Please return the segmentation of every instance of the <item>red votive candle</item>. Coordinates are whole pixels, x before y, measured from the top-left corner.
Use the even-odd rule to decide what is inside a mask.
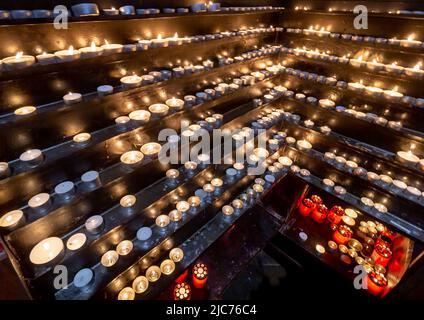
[[[197,263],[193,268],[192,275],[193,285],[197,288],[203,288],[205,285],[207,281],[208,275],[208,269],[206,265],[202,263]]]
[[[311,216],[314,221],[318,223],[323,223],[326,219],[328,214],[328,210],[326,206],[322,204],[320,204],[312,211],[312,215]]]
[[[348,226],[344,225],[339,225],[338,229],[333,233],[333,239],[336,243],[341,244],[346,244],[352,236],[352,231]]]
[[[392,252],[390,249],[386,244],[382,242],[375,245],[374,249],[372,253],[371,257],[375,263],[384,267],[386,267],[391,258],[392,254]]]
[[[174,290],[174,300],[190,300],[191,296],[191,289],[190,285],[184,282],[183,282],[175,285]]]
[[[320,197],[317,195],[313,195],[312,194],[311,199],[316,206],[322,204],[323,202],[321,198],[322,197]]]
[[[315,207],[315,205],[311,199],[305,198],[299,203],[298,209],[299,213],[303,216],[309,216],[311,212]]]
[[[380,294],[384,290],[388,283],[388,282],[384,275],[380,273],[373,271],[371,271],[367,276],[367,282],[368,292],[376,296]]]
[[[395,239],[396,235],[396,233],[386,228],[381,234],[381,237],[383,237],[383,236],[390,239],[392,242]]]
[[[341,221],[344,214],[344,211],[342,207],[338,206],[333,206],[330,211],[328,215],[328,219],[331,223],[335,224],[339,224]]]
[[[185,270],[175,281],[176,283],[180,283],[185,282],[188,274],[188,270]]]

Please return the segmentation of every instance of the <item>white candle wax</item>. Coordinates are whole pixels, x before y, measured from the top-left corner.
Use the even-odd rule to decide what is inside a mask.
[[[406,152],[404,151],[399,151],[397,152],[397,156],[398,160],[402,162],[402,163],[415,164],[419,162],[420,160],[420,158],[413,154],[411,150],[410,150]]]
[[[113,250],[110,250],[103,254],[102,258],[101,259],[101,264],[106,267],[111,267],[114,265],[115,265],[119,258],[119,256],[117,252]]]
[[[105,44],[100,47],[103,49],[104,53],[109,54],[121,53],[123,50],[123,45],[121,44],[111,44],[106,40],[105,39]]]
[[[56,258],[62,253],[64,252],[64,245],[61,239],[57,237],[51,237],[45,239],[41,241],[36,245],[33,248],[30,253],[30,260],[33,264],[38,265],[43,265],[48,263],[52,261]]]
[[[71,46],[66,50],[55,51],[55,56],[57,57],[59,61],[64,62],[73,61],[79,59],[81,55],[80,51],[73,48],[73,46]]]
[[[36,165],[40,164],[43,160],[43,155],[41,150],[37,149],[30,149],[21,154],[19,159],[26,164],[31,165]]]
[[[100,232],[103,228],[104,224],[104,220],[102,216],[98,215],[94,215],[86,220],[85,225],[85,229],[86,227],[87,231],[93,234],[96,234]]]
[[[136,166],[140,164],[144,158],[144,156],[142,152],[136,151],[128,151],[121,155],[120,160],[123,164],[131,167]]]
[[[173,97],[173,98],[166,100],[165,104],[172,110],[179,110],[183,109],[184,105],[184,101],[180,99],[177,99]]]
[[[78,102],[82,101],[82,95],[79,93],[74,93],[70,92],[64,96],[63,97],[64,102],[69,105],[70,104],[78,103]]]
[[[32,106],[26,106],[19,108],[14,111],[14,114],[17,116],[22,117],[33,114],[37,111],[36,107]]]
[[[55,63],[57,62],[57,58],[56,55],[52,54],[49,54],[45,52],[41,54],[36,56],[37,62],[42,65],[46,65],[50,64]]]
[[[149,156],[157,156],[161,149],[161,145],[158,143],[154,142],[150,142],[143,145],[140,150],[144,155]]]
[[[142,79],[142,78],[136,75],[129,75],[131,76],[126,76],[121,78],[120,81],[123,86],[127,89],[137,87],[141,85]]]
[[[50,202],[50,195],[47,193],[40,193],[30,198],[30,200],[28,202],[28,206],[33,209],[36,210],[44,210],[49,206]]]
[[[6,69],[11,70],[24,68],[33,65],[35,62],[35,57],[28,55],[24,55],[23,52],[19,52],[14,56],[9,57],[2,59],[2,63]]]
[[[11,229],[19,225],[25,218],[22,210],[12,210],[14,211],[10,211],[3,215],[0,219],[0,228]]]
[[[73,137],[73,141],[78,144],[84,144],[88,142],[91,138],[91,135],[88,133],[79,133]]]
[[[149,122],[151,116],[150,112],[149,112],[145,110],[135,110],[129,114],[129,118],[135,122],[139,124],[144,124],[148,122]]]
[[[161,117],[165,116],[168,112],[169,111],[169,107],[165,104],[161,104],[157,103],[159,104],[154,104],[150,106],[148,108],[151,114],[156,116]]]
[[[152,231],[151,228],[147,227],[143,227],[138,230],[136,235],[137,239],[141,241],[145,241],[149,239],[152,235]]]
[[[80,249],[86,242],[87,238],[85,234],[83,233],[78,233],[73,235],[68,239],[68,240],[66,244],[67,249],[74,251]]]
[[[89,47],[85,47],[80,49],[79,50],[81,54],[82,58],[91,58],[99,56],[103,53],[103,48],[101,47],[97,47],[94,41],[93,41]]]

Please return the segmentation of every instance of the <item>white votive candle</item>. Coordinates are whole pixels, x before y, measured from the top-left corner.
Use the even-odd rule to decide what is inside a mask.
[[[94,41],[92,41],[89,47],[85,47],[78,50],[82,53],[81,54],[82,58],[91,58],[99,56],[103,53],[103,48],[101,47],[97,47]]]
[[[123,164],[130,167],[134,167],[139,165],[142,161],[144,158],[144,156],[142,152],[136,151],[128,151],[121,155],[120,160]]]
[[[5,68],[9,70],[19,69],[31,66],[35,63],[35,57],[28,55],[24,55],[23,52],[19,52],[14,56],[8,57],[1,60],[2,63]]]
[[[33,106],[26,106],[19,108],[14,111],[14,114],[17,116],[22,117],[33,114],[36,112],[36,108]]]
[[[136,75],[131,75],[129,76],[125,76],[120,79],[120,81],[124,88],[127,89],[134,88],[140,86],[142,81],[142,78]]]
[[[32,249],[29,257],[32,264],[39,265],[43,265],[53,261],[60,255],[64,252],[64,246],[63,242],[60,238],[56,237],[51,237],[45,239],[41,241],[36,245]]]
[[[96,234],[100,233],[103,229],[104,225],[104,220],[102,216],[98,215],[94,215],[87,219],[85,223],[85,227],[89,233]]]
[[[166,115],[168,113],[169,109],[169,108],[166,104],[162,104],[158,103],[159,104],[154,104],[149,106],[149,108],[148,108],[151,114],[158,117],[162,117]]]
[[[10,211],[3,215],[0,219],[0,228],[8,229],[12,229],[22,223],[25,219],[24,215],[22,210],[12,210],[14,211]]]
[[[115,251],[114,250],[110,250],[103,254],[101,258],[101,264],[106,267],[111,267],[114,265],[115,265],[119,258],[119,254]]]
[[[81,101],[82,99],[82,95],[79,93],[74,93],[70,92],[62,97],[64,101],[66,105],[77,103]]]
[[[57,57],[60,62],[64,62],[73,61],[79,59],[81,55],[80,51],[73,48],[73,46],[71,46],[66,50],[55,51],[55,56]]]
[[[30,198],[30,200],[28,202],[28,206],[32,209],[38,211],[45,211],[49,207],[51,203],[50,199],[50,195],[47,193],[40,193]]]
[[[87,238],[85,234],[83,233],[78,233],[73,235],[68,239],[68,240],[66,244],[67,249],[74,251],[80,249],[86,242]]]

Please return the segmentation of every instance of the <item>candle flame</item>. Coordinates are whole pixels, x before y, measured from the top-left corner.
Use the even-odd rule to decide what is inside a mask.
[[[397,61],[396,61],[392,63],[392,66],[397,66]]]
[[[409,41],[415,40],[414,39],[414,35],[412,34],[408,36],[407,39]]]
[[[106,46],[109,46],[109,43],[107,39],[104,40]]]
[[[111,10],[116,10],[115,7],[111,7]]]
[[[21,51],[19,52],[17,52],[16,57],[16,59],[20,59],[23,55],[23,52]]]
[[[178,34],[177,31],[174,35],[174,39],[178,39]]]
[[[94,41],[92,41],[90,46],[91,50],[94,50],[92,51],[96,50],[96,45]]]
[[[414,71],[419,71],[421,66],[421,62],[418,62],[413,68]]]
[[[74,48],[71,44],[71,46],[69,46],[68,50],[68,54],[72,55],[74,52]]]
[[[162,35],[160,33],[157,37],[158,40],[161,40],[162,39]]]

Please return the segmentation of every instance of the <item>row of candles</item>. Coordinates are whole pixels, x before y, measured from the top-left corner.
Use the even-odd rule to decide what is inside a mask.
[[[325,99],[319,100],[319,105],[324,108],[333,109],[339,112],[346,112],[347,114],[351,114],[360,119],[368,120],[372,119],[376,123],[381,124],[386,123],[385,119],[373,114],[367,114],[360,112],[351,112],[342,106],[336,106],[333,100]],[[395,155],[396,159],[400,162],[417,168],[417,169],[424,170],[424,158],[419,157],[413,153],[414,145],[407,151],[397,151]],[[284,68],[286,73],[315,81],[320,81],[321,79],[318,75],[303,71],[289,68]],[[347,88],[359,93],[361,90],[370,90],[376,87],[367,87],[362,84],[356,82],[347,84]],[[387,99],[394,96],[400,97],[404,95],[394,90],[385,90],[376,88],[385,94]],[[402,125],[397,122],[390,122],[389,126],[394,129],[400,129]],[[304,100],[306,98],[303,94],[295,98]],[[418,99],[424,102],[424,99],[420,98]],[[308,102],[313,101],[311,98]],[[321,78],[327,79],[325,76]],[[286,97],[289,93],[285,93]],[[293,92],[289,92],[293,95]]]
[[[348,58],[350,55],[341,57],[333,55],[328,52],[321,52],[317,49],[313,50],[309,50],[304,47],[302,48],[293,48],[283,47],[282,52],[290,53],[294,54],[298,56],[304,56],[308,58],[318,59],[331,62],[343,64],[349,64],[355,67],[362,68],[366,68],[371,71],[376,71],[376,72],[385,70],[386,71],[397,75],[404,74],[416,78],[420,79],[424,77],[424,70],[421,69],[422,65],[422,62],[418,62],[412,67],[404,67],[399,65],[395,62],[391,64],[385,64],[379,61],[379,59],[374,59],[370,61],[366,61],[363,57],[363,55],[355,55],[355,58]]]
[[[111,94],[116,90],[128,90],[139,86],[146,85],[162,81],[166,81],[174,77],[180,77],[209,70],[214,67],[214,62],[208,59],[196,65],[190,64],[175,67],[170,70],[166,69],[158,71],[152,71],[147,74],[139,76],[135,74],[123,76],[120,80],[121,86],[116,88],[110,85],[100,85],[97,89],[97,93],[100,97]],[[228,65],[234,63],[238,63],[278,52],[281,47],[266,45],[263,47],[245,52],[235,57],[219,58],[219,66]],[[63,96],[63,102],[67,105],[71,105],[83,101],[83,94],[75,92],[70,92]],[[38,108],[34,106],[25,106],[19,108],[14,111],[15,117],[27,117],[36,114]],[[205,99],[212,94],[206,93],[207,97],[205,98],[203,93],[199,92],[197,97],[190,96],[186,96],[185,102],[189,108],[200,101]],[[235,91],[237,85],[252,83],[252,78],[246,75],[240,81],[230,85],[230,89]],[[214,90],[214,95],[218,97],[225,92],[224,88],[217,87],[208,90]],[[122,117],[120,120],[124,120]]]
[[[329,37],[333,39],[340,39],[348,41],[359,42],[372,43],[394,45],[403,47],[408,48],[423,48],[424,44],[422,41],[414,39],[414,35],[412,34],[407,37],[403,39],[391,38],[390,39],[382,37],[364,36],[348,34],[332,32],[329,31],[330,28],[309,26],[311,27],[309,29],[291,28],[286,28],[286,32],[290,33],[299,34],[311,35],[321,37]]]
[[[353,160],[347,160],[346,156],[338,155],[334,152],[329,151],[324,153],[324,159],[340,168],[342,168],[352,172],[354,175],[358,176],[363,177],[372,182],[377,184],[381,184],[386,187],[394,187],[394,189],[406,195],[417,199],[418,200],[424,200],[424,192],[416,187],[408,185],[400,176],[399,179],[392,178],[393,173],[385,173],[379,174],[372,171],[368,171],[364,168],[359,165],[357,159]]]
[[[243,12],[254,11],[277,10],[285,9],[283,7],[261,6],[253,6],[249,7],[245,6],[235,7],[221,7],[220,3],[215,3],[210,1],[206,3],[199,3],[193,4],[190,8],[186,7],[173,8],[171,7],[159,9],[160,8],[136,8],[131,5],[122,6],[118,8],[112,7],[99,10],[97,4],[93,3],[82,3],[71,6],[72,15],[76,17],[95,16],[100,15],[100,11],[105,16],[113,16],[122,15],[126,16],[131,15],[147,15],[165,13],[163,14],[187,13],[191,11],[194,12],[215,12],[219,11],[230,12]],[[47,19],[55,17],[58,14],[51,10],[45,9],[41,9],[29,10],[21,9],[19,10],[0,10],[0,20],[12,19],[16,20],[21,19]],[[66,13],[71,17],[71,11]]]
[[[157,38],[149,39],[143,39],[139,40],[135,43],[126,44],[110,43],[105,39],[103,45],[97,45],[95,41],[91,41],[90,45],[76,50],[72,44],[69,48],[51,53],[44,52],[35,56],[25,54],[21,51],[17,52],[15,56],[6,57],[0,61],[0,70],[3,69],[7,71],[26,68],[36,64],[46,65],[56,63],[73,61],[81,59],[92,58],[98,57],[104,55],[126,52],[142,51],[157,48],[161,48],[177,46],[187,44],[233,37],[273,32],[282,30],[282,28],[271,27],[246,28],[234,31],[225,31],[213,34],[199,35],[185,37],[181,37],[176,33],[170,37],[164,37],[160,33]]]
[[[403,93],[399,92],[396,86],[392,89],[387,89],[374,86],[366,86],[361,79],[359,82],[348,82],[341,80],[339,80],[335,77],[329,77],[296,69],[282,67],[285,73],[301,78],[336,87],[344,90],[346,89],[356,93],[365,94],[368,96],[384,100],[390,103],[399,103],[404,104],[410,107],[416,107],[420,108],[424,107],[424,97],[415,97],[404,95]]]
[[[306,217],[311,217],[314,222],[321,224],[326,223],[332,232],[332,240],[328,241],[326,246],[318,243],[315,246],[316,253],[321,256],[327,252],[332,253],[339,253],[341,261],[348,265],[353,264],[353,258],[357,265],[362,265],[367,272],[367,276],[368,291],[375,295],[381,294],[388,284],[385,274],[393,256],[393,243],[397,235],[380,222],[376,221],[366,221],[361,219],[355,232],[352,230],[358,220],[362,217],[361,213],[354,209],[349,208],[345,209],[338,205],[334,206],[329,210],[318,195],[313,195],[308,198],[306,197],[300,199],[297,207],[300,215]],[[308,234],[303,231],[299,233],[299,239],[303,242],[308,241]]]
[[[374,13],[384,13],[402,15],[424,15],[424,11],[418,10],[394,10],[384,11],[380,9],[371,9],[367,12]],[[355,11],[350,8],[343,8],[331,7],[326,10],[329,12],[353,12]],[[314,10],[310,8],[312,7],[305,6],[295,6],[294,9],[296,11],[305,11]]]
[[[163,103],[158,103],[150,105],[147,110],[135,110],[129,113],[128,116],[118,116],[115,120],[120,132],[130,130],[132,124],[138,127],[149,122],[152,116],[155,118],[160,118],[165,116],[170,112],[175,112],[185,108],[190,108],[210,100],[218,98],[223,95],[233,92],[244,86],[252,85],[258,81],[262,81],[268,76],[272,75],[272,73],[264,69],[263,72],[253,72],[249,75],[244,75],[239,78],[235,78],[229,83],[220,83],[213,89],[206,89],[202,92],[199,92],[194,95],[186,95],[183,100],[174,97],[167,100]],[[30,149],[21,154],[19,160],[24,163],[29,167],[39,166],[45,158],[41,149]],[[92,135],[86,132],[82,132],[75,135],[71,141],[78,146],[84,146],[91,141]],[[221,117],[217,115],[214,117],[208,117],[199,123],[201,127],[207,128],[218,124]],[[11,174],[10,165],[6,162],[0,162],[0,177],[4,178]],[[81,100],[83,95],[75,93],[65,95],[64,100],[68,103],[75,103]],[[261,55],[269,49],[256,50],[257,54]]]

